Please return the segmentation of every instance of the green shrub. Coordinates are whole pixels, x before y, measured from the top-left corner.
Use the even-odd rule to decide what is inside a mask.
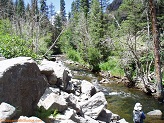
[[[3,35],[8,33],[8,34],[12,31],[11,28],[11,24],[9,20],[10,19],[2,19],[4,20],[0,20],[0,35]]]
[[[72,60],[78,62],[82,62],[82,58],[80,57],[80,53],[72,49],[68,49],[66,53],[67,57]]]
[[[70,28],[69,28],[65,30],[60,37],[58,42],[57,43],[57,44],[60,48],[63,53],[67,53],[68,51],[68,49],[76,49],[74,47],[74,43],[72,41],[72,30],[71,32]]]
[[[115,57],[109,57],[107,62],[100,63],[99,66],[101,70],[106,71],[111,71],[111,74],[117,76],[123,76],[124,75],[124,71],[123,70],[120,66],[119,61],[120,60]]]
[[[101,61],[102,56],[100,52],[97,48],[93,47],[89,47],[88,50],[87,57],[88,55],[88,62],[91,67],[92,65],[92,70],[95,71],[99,71],[100,70],[99,65],[99,64]]]
[[[11,58],[21,56],[26,56],[31,57],[35,59],[37,58],[37,55],[34,53],[33,52],[30,46],[31,46],[31,42],[26,42],[28,41],[23,40],[16,36],[12,36],[8,34],[4,35],[0,35],[0,52],[3,56],[7,58]]]
[[[47,110],[43,108],[45,107],[40,106],[42,107],[38,107],[36,112],[35,113],[36,116],[41,119],[47,118],[51,115],[55,118],[57,116],[58,112],[57,110]]]

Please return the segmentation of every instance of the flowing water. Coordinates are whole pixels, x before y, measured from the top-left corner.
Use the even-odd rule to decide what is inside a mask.
[[[126,121],[130,123],[133,123],[132,118],[132,113],[134,106],[136,102],[140,102],[143,106],[143,110],[145,114],[156,109],[157,109],[161,110],[164,114],[164,104],[162,104],[160,103],[151,96],[147,95],[144,93],[140,91],[135,89],[131,89],[126,87],[122,84],[117,84],[117,82],[114,82],[110,84],[104,84],[102,85],[98,84],[99,78],[99,77],[92,73],[86,70],[81,68],[78,66],[69,66],[71,65],[67,66],[71,69],[73,75],[73,79],[74,78],[82,80],[87,80],[91,82],[102,91],[105,93],[108,104],[107,108],[114,113],[119,115],[121,118],[125,118]],[[160,118],[151,118],[147,116],[145,120],[144,119],[144,123],[164,123],[164,116],[163,116]]]

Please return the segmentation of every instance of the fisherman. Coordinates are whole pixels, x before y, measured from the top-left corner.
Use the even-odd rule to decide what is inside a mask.
[[[140,103],[136,103],[134,107],[133,114],[133,119],[134,123],[143,123],[143,121],[146,117],[143,111],[142,110],[142,105]]]

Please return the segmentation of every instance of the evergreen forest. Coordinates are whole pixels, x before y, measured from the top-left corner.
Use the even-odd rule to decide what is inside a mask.
[[[135,83],[138,79],[143,84],[147,92],[152,93],[153,91],[150,87],[154,87],[157,92],[157,97],[160,99],[164,99],[163,89],[164,81],[164,73],[163,75],[164,67],[164,0],[86,0],[74,0],[71,5],[71,11],[66,14],[65,4],[65,0],[60,0],[60,12],[55,11],[55,7],[53,3],[47,6],[47,0],[31,0],[31,2],[26,5],[24,0],[0,0],[0,54],[6,58],[11,58],[21,56],[28,56],[37,59],[47,58],[48,60],[52,55],[63,54],[70,59],[86,66],[93,72],[110,71],[111,75],[121,77],[126,76],[130,83],[126,86],[131,87],[135,86]]]

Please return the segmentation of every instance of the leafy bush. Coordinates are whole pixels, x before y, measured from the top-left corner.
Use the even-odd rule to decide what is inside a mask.
[[[70,29],[68,27],[68,29],[64,31],[60,37],[58,43],[57,41],[57,45],[59,45],[59,48],[60,46],[62,52],[65,53],[67,53],[69,49],[73,49],[71,48],[76,49],[72,47],[74,47],[74,44],[70,41],[72,41],[72,33]]]
[[[99,65],[99,64],[101,60],[102,55],[101,54],[100,52],[97,48],[93,47],[89,47],[88,50],[88,55],[87,53],[88,57],[88,61],[89,65],[93,66],[92,67],[92,70],[95,71],[99,71],[100,70]]]
[[[80,53],[72,49],[68,49],[66,54],[68,58],[69,58],[74,61],[81,62],[83,61],[80,56]]]
[[[3,35],[8,33],[8,35],[11,31],[11,24],[9,20],[10,19],[3,19],[5,20],[0,20],[0,35]]]
[[[33,52],[31,48],[30,49],[31,43],[21,39],[20,38],[16,36],[12,36],[8,34],[5,35],[0,35],[0,52],[3,56],[7,58],[11,58],[21,56],[26,56],[34,58],[34,59],[37,58],[37,55],[34,53]]]
[[[51,35],[49,32],[48,34],[40,38],[39,43],[39,47],[38,54],[43,55],[41,54],[45,54],[48,49],[52,44],[51,40],[52,42]],[[48,57],[49,55],[50,57],[53,52],[52,49],[48,52],[47,52],[46,56]]]
[[[32,41],[26,41],[17,36],[13,35],[12,36],[12,31],[11,24],[10,20],[6,19],[2,20],[1,18],[0,23],[0,54],[1,54],[6,58],[11,58],[20,56],[24,56],[31,57],[35,59],[38,57],[33,51],[32,46]]]
[[[43,108],[45,107],[38,107],[36,112],[35,113],[36,116],[41,119],[47,118],[51,115],[54,117],[56,117],[58,113],[58,111],[56,110],[47,110]]]
[[[119,62],[118,61],[120,60],[115,57],[109,57],[107,62],[100,63],[99,66],[101,70],[106,71],[111,71],[111,74],[114,75],[119,76],[123,76],[124,75],[124,71],[123,70],[120,66]]]

